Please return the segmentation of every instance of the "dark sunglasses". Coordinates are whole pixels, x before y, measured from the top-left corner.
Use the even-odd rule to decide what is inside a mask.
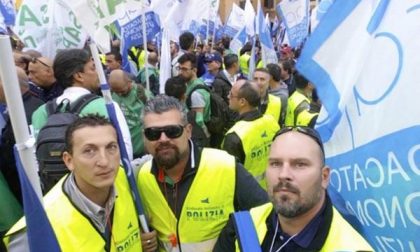
[[[145,137],[150,141],[155,141],[159,139],[160,139],[162,132],[165,133],[166,136],[171,139],[175,139],[181,136],[183,132],[185,126],[181,125],[167,125],[169,126],[159,127],[153,127],[145,128],[144,131]]]
[[[291,131],[295,131],[303,134],[310,137],[311,138],[318,144],[321,149],[323,154],[325,155],[323,144],[320,136],[316,130],[310,127],[304,126],[286,126],[277,132],[273,139],[273,140],[277,138],[279,136],[283,134]]]

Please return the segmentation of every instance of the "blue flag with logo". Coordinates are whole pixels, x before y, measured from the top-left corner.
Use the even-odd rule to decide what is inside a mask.
[[[315,84],[323,104],[323,108],[318,119],[318,129],[324,141],[328,165],[332,168],[329,191],[335,205],[356,227],[377,251],[417,251],[420,247],[420,111],[419,69],[420,63],[420,21],[420,2],[408,0],[391,1],[387,0],[335,0],[323,17],[318,26],[305,45],[297,64],[297,69]]]
[[[3,17],[3,21],[5,25],[9,26],[13,26],[15,25],[16,13],[14,5],[14,2],[11,0],[0,0],[0,15]]]

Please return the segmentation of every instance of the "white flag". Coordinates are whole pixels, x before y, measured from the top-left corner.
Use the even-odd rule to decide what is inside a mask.
[[[231,12],[226,23],[225,28],[225,34],[226,34],[232,37],[245,26],[245,15],[244,10],[234,3],[233,3]]]
[[[244,11],[245,23],[247,31],[247,34],[250,36],[254,36],[255,32],[254,25],[255,18],[256,16],[255,11],[250,0],[246,0],[245,5]]]
[[[145,1],[141,0],[110,1],[84,0],[74,0],[67,3],[76,15],[78,21],[88,33],[92,37],[103,52],[108,52],[110,49],[110,38],[107,29],[108,26],[120,17],[123,17],[127,11],[134,11],[144,8],[142,4]]]
[[[64,0],[50,1],[52,0],[43,0],[35,1],[26,0],[22,4],[17,15],[16,25],[14,29],[15,32],[26,46],[26,49],[33,49],[41,52],[45,57],[54,58],[57,50],[59,49],[74,48],[82,48],[86,40],[87,35],[77,21],[75,16]]]
[[[394,1],[362,0],[335,0],[314,32],[309,38],[297,63],[297,69],[316,85],[323,107],[318,120],[318,129],[325,144],[328,165],[332,167],[329,192],[335,205],[342,213],[355,216],[359,222],[358,228],[374,248],[375,251],[417,251],[420,247],[420,109],[419,69],[420,63],[420,5],[419,1],[403,0]]]

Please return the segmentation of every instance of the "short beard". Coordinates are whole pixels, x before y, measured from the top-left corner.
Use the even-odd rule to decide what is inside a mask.
[[[179,163],[181,159],[185,157],[187,155],[184,153],[180,153],[180,152],[177,146],[169,144],[161,144],[157,149],[156,154],[154,158],[158,167],[163,169],[165,170],[169,170],[173,168]],[[158,150],[159,152],[159,147],[172,147],[172,149],[175,153],[172,155],[159,155]]]
[[[317,183],[310,195],[306,196],[302,199],[301,193],[298,188],[294,187],[294,186],[287,182],[281,182],[273,188],[273,191],[279,190],[281,188],[285,188],[290,191],[294,193],[298,196],[298,199],[294,200],[285,195],[281,196],[280,199],[276,198],[271,192],[270,198],[274,206],[276,213],[284,217],[288,218],[292,218],[297,217],[306,213],[310,210],[321,200],[322,190],[321,185]]]

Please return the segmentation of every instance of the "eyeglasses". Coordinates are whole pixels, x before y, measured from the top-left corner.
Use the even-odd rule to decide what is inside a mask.
[[[46,67],[50,68],[52,66],[50,66],[44,62],[35,57],[32,57],[30,60],[30,62],[36,64],[34,63],[38,62]]]
[[[286,126],[277,132],[273,139],[273,140],[277,138],[279,136],[283,134],[291,131],[295,131],[303,134],[310,137],[311,138],[318,144],[321,149],[322,153],[325,155],[323,144],[320,136],[316,130],[310,127],[304,126]]]
[[[184,72],[192,70],[194,68],[189,68],[181,67],[177,66],[176,69],[178,71],[183,71]]]
[[[144,133],[146,137],[149,141],[155,141],[159,139],[160,139],[162,132],[165,133],[166,136],[171,139],[175,139],[179,137],[183,134],[183,131],[185,126],[181,125],[167,125],[169,126],[159,127],[152,127],[146,128],[144,129]]]

